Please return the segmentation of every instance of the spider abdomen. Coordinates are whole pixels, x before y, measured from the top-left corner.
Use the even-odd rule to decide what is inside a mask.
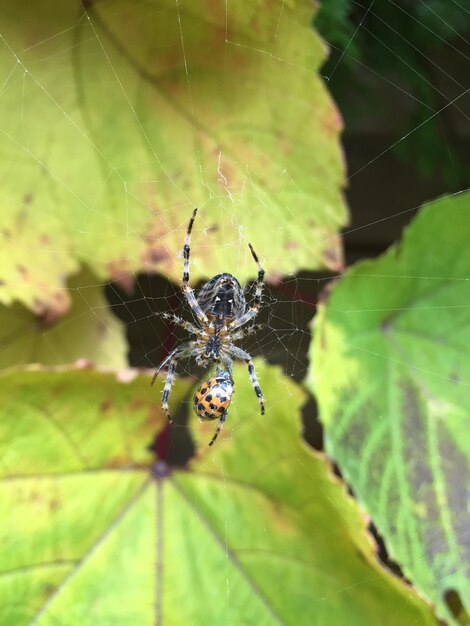
[[[234,390],[234,383],[228,371],[219,372],[216,376],[205,381],[196,392],[194,398],[194,409],[196,413],[201,420],[209,420],[220,419],[227,411],[231,401]]]
[[[215,276],[205,283],[198,294],[198,301],[203,311],[209,315],[219,319],[231,319],[242,314],[245,310],[246,302],[242,287],[238,281],[233,275],[226,273],[222,273]]]

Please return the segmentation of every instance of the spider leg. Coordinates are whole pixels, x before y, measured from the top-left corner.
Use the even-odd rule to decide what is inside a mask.
[[[179,349],[175,349],[162,361],[156,369],[151,381],[151,386],[153,386],[156,380],[159,373],[173,357],[177,354],[178,350]]]
[[[197,208],[195,208],[189,223],[183,250],[184,264],[182,282],[182,289],[190,307],[198,319],[208,325],[208,319],[197,301],[194,291],[189,284],[189,271],[190,245],[191,233],[197,212]]]
[[[261,329],[265,328],[266,324],[254,324],[244,329],[240,329],[231,335],[232,341],[243,339],[245,337],[255,333]]]
[[[253,257],[257,265],[258,269],[258,274],[255,294],[254,299],[253,308],[259,309],[261,302],[261,297],[264,284],[264,278],[265,272],[261,265],[257,256],[251,244],[249,243],[249,247]]]
[[[171,352],[161,363],[158,367],[151,381],[151,385],[153,385],[159,373],[166,364],[169,363],[168,369],[162,396],[162,407],[170,423],[173,423],[169,410],[168,400],[175,375],[176,364],[177,364],[179,358],[183,356],[189,356],[192,352],[195,342],[188,342],[183,344]]]
[[[261,415],[265,414],[265,406],[264,399],[256,374],[254,365],[251,357],[249,353],[236,346],[231,346],[227,347],[227,351],[233,356],[238,359],[245,361],[248,367],[248,370],[252,385],[259,402]]]
[[[176,360],[182,356],[191,354],[191,352],[195,344],[194,342],[186,342],[173,350],[158,366],[152,378],[151,386],[153,386],[157,377],[159,373],[172,359],[176,358]]]
[[[220,416],[219,421],[219,423],[215,432],[211,440],[208,445],[212,446],[216,440],[225,422],[227,415],[227,411],[226,411]]]
[[[175,375],[176,364],[178,359],[174,357],[170,362],[168,370],[164,388],[162,396],[162,407],[164,411],[169,422],[172,424],[174,423],[169,410],[168,400]]]
[[[155,315],[164,319],[170,320],[174,324],[180,326],[189,332],[196,335],[201,335],[202,330],[193,324],[172,313],[164,312],[162,313],[155,313]]]
[[[254,298],[252,306],[241,316],[233,321],[229,326],[232,330],[242,326],[252,319],[258,314],[261,302],[262,291],[264,284],[264,276],[265,272],[261,265],[257,256],[251,244],[248,244],[253,257],[258,267],[258,274]]]
[[[220,375],[223,371],[228,371],[233,381],[233,363],[232,359],[228,355],[224,349],[224,354],[221,353],[219,356],[220,362],[223,366],[223,368],[219,367],[219,364],[217,364],[216,369],[217,375]]]

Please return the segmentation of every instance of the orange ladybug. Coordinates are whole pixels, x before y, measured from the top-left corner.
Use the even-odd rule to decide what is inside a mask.
[[[216,376],[205,381],[196,392],[194,398],[194,409],[199,418],[204,421],[219,419],[219,424],[213,437],[209,444],[211,446],[215,441],[225,421],[234,390],[234,384],[230,372],[226,371],[218,371]]]

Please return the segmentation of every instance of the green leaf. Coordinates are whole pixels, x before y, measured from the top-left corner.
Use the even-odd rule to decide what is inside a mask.
[[[407,577],[453,622],[445,598],[457,593],[464,607],[470,607],[470,536],[468,531],[470,492],[470,431],[469,427],[470,387],[470,327],[468,282],[470,274],[470,198],[468,194],[439,200],[423,208],[405,233],[401,245],[391,248],[381,259],[357,264],[333,288],[316,321],[309,382],[319,401],[321,417],[325,425],[327,452],[339,463],[341,470],[382,534],[392,558],[399,562]]]
[[[345,177],[338,137],[342,122],[317,72],[326,50],[311,28],[311,1],[215,3],[203,0],[130,3],[122,0],[88,2],[81,4],[50,0],[47,13],[36,1],[2,5],[0,52],[2,92],[0,100],[0,152],[4,165],[0,182],[3,245],[0,249],[0,302],[19,300],[39,314],[56,309],[55,297],[61,292],[66,277],[77,271],[79,262],[87,264],[101,279],[131,277],[138,271],[158,271],[180,281],[182,270],[179,252],[193,207],[201,208],[194,234],[193,278],[212,275],[221,267],[244,280],[257,272],[246,243],[251,241],[272,277],[304,268],[341,267],[341,244],[337,234],[347,219],[341,192]]]
[[[60,313],[49,308],[46,315],[38,318],[22,305],[17,303],[9,307],[0,305],[0,369],[20,364],[37,363],[45,365],[69,364],[81,360],[89,361],[99,368],[119,370],[127,365],[127,347],[124,335],[123,325],[109,309],[104,294],[104,285],[97,284],[97,278],[89,272],[83,271],[69,280],[66,287],[56,293],[55,301],[59,308],[68,307],[67,314],[59,320],[55,318]]]
[[[275,368],[256,363],[269,408],[265,417],[258,416],[258,403],[244,365],[235,369],[236,391],[226,426],[212,449],[207,445],[215,424],[192,423],[193,434],[201,444],[189,468],[169,470],[162,462],[153,465],[146,447],[167,422],[160,408],[161,378],[152,389],[146,375],[124,385],[111,375],[79,370],[64,372],[11,372],[2,376],[0,391],[0,508],[3,512],[0,533],[0,618],[1,626],[63,626],[81,624],[128,626],[204,624],[208,626],[318,624],[369,626],[387,622],[388,626],[437,626],[428,607],[412,591],[378,564],[373,545],[365,530],[365,520],[323,456],[312,452],[299,438],[299,413],[305,394]],[[188,381],[176,380],[170,400],[172,411],[190,399]]]

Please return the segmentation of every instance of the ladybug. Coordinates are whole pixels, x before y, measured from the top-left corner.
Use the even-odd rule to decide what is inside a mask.
[[[234,390],[234,384],[230,372],[226,371],[218,371],[216,376],[205,381],[196,392],[194,398],[194,409],[199,418],[204,421],[219,419],[219,424],[215,433],[209,444],[211,446],[215,441],[225,421]]]

